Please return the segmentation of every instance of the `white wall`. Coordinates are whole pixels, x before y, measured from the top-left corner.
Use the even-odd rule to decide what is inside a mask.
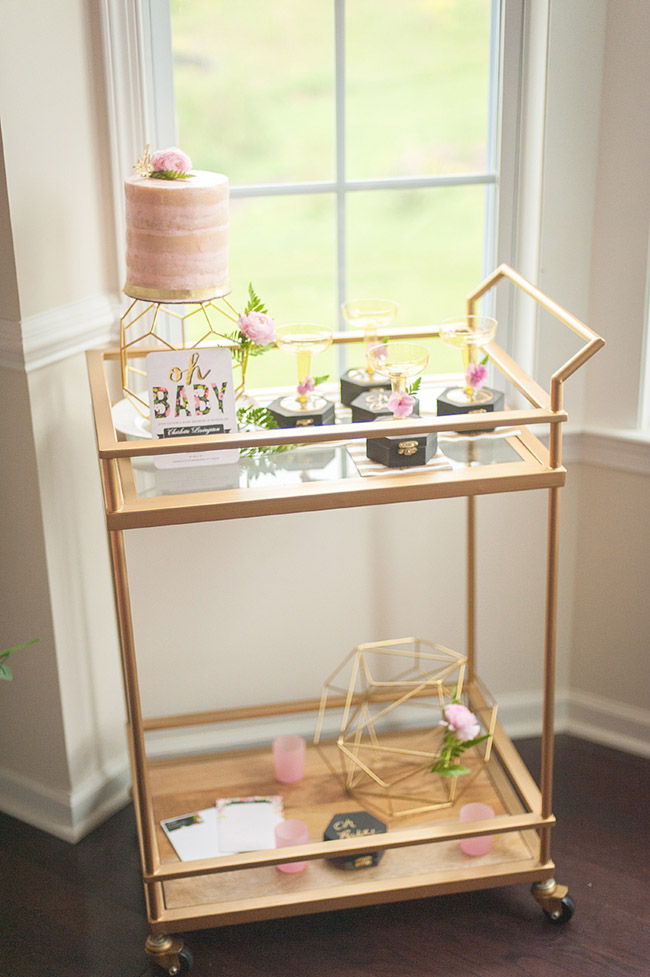
[[[6,169],[0,203],[11,220],[0,233],[2,248],[0,357],[3,403],[11,406],[13,423],[3,430],[4,458],[0,518],[8,559],[3,566],[3,646],[40,635],[41,642],[15,661],[15,682],[0,684],[0,807],[71,840],[125,799],[126,765],[117,643],[84,361],[78,349],[107,340],[114,326],[120,285],[114,226],[100,28],[94,5],[68,0],[50,6],[34,0],[8,0],[0,44],[0,112]],[[147,712],[155,714],[316,695],[329,672],[356,642],[414,632],[463,650],[463,504],[450,502],[265,519],[127,534]],[[631,377],[640,358],[641,296],[644,292],[647,207],[650,168],[643,135],[647,68],[641,37],[648,36],[650,8],[642,3],[551,0],[549,80],[544,123],[539,282],[546,290],[610,339],[607,350],[569,395],[587,424],[631,423],[632,408],[611,395],[611,376]],[[643,614],[601,597],[610,585],[603,553],[621,575],[620,592],[632,595],[647,569],[644,504],[647,474],[623,478],[586,454],[592,442],[576,439],[563,504],[558,694],[560,726],[616,741],[643,752],[649,715],[643,684]],[[479,652],[482,675],[499,700],[510,732],[534,732],[540,725],[545,493],[479,499],[479,557],[487,572],[479,583]],[[201,598],[199,610],[177,609],[150,570],[159,561],[172,566],[179,552]],[[613,630],[598,623],[605,606],[626,636],[617,649],[617,668],[630,682],[608,681]],[[626,503],[602,551],[592,527],[611,523],[611,497],[621,489]],[[537,360],[541,377],[568,355],[562,338],[547,359],[545,344]],[[632,725],[616,726],[621,695],[633,703]],[[314,578],[293,573],[306,554],[315,561]],[[203,675],[224,645],[228,652],[208,682]],[[230,575],[217,574],[214,560],[225,561]],[[635,542],[622,560],[619,539]],[[625,194],[614,177],[624,169]],[[205,569],[192,578],[192,562]]]
[[[2,182],[2,204],[9,220],[3,224],[1,342],[3,408],[13,422],[3,425],[4,456],[1,517],[3,542],[2,648],[39,636],[40,643],[14,656],[14,682],[0,684],[0,724],[3,748],[0,764],[0,795],[3,809],[72,841],[125,800],[127,786],[121,684],[117,663],[117,641],[84,356],[71,354],[95,341],[106,342],[114,326],[116,308],[109,155],[106,149],[99,29],[93,5],[74,0],[50,4],[10,0],[3,6],[3,28],[0,34],[0,108],[6,177]]]

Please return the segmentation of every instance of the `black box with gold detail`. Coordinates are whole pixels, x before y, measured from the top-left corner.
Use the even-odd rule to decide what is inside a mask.
[[[353,401],[362,394],[377,390],[391,391],[391,381],[375,374],[370,374],[365,369],[351,368],[340,377],[340,399],[342,404],[346,406],[352,406]]]
[[[484,387],[474,392],[475,400],[467,401],[464,389],[448,387],[437,397],[437,412],[438,416],[458,414],[469,414],[501,411],[504,407],[504,396],[503,392]]]
[[[334,815],[327,827],[323,837],[325,841],[331,841],[354,838],[386,833],[386,825],[374,816],[364,811],[356,811]],[[375,851],[329,859],[331,862],[346,870],[371,867],[377,865],[383,856],[385,851]]]
[[[283,398],[277,398],[267,408],[280,428],[286,428],[306,426],[321,426],[335,423],[335,404],[323,397],[319,397],[315,406],[306,408],[302,410],[291,410],[282,405]]]
[[[390,392],[390,387],[388,390],[378,389],[366,392],[355,398],[351,405],[353,423],[372,421],[380,417],[391,417],[394,413],[387,405]],[[419,415],[419,402],[417,398],[412,412],[415,416]]]
[[[437,450],[438,438],[436,432],[422,433],[410,431],[404,434],[384,437],[368,438],[366,444],[366,454],[369,459],[391,468],[399,468],[421,466],[426,464],[435,454]],[[398,430],[401,421],[396,420],[395,425]]]

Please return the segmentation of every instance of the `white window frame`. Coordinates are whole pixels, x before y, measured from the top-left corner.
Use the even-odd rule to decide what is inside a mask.
[[[520,136],[524,92],[523,67],[525,24],[525,0],[492,0],[492,51],[499,32],[498,63],[491,58],[489,134],[497,133],[488,146],[488,167],[484,173],[380,179],[348,180],[345,173],[345,0],[333,0],[335,12],[336,120],[336,177],[331,181],[231,186],[232,198],[322,193],[336,193],[338,305],[346,298],[345,207],[347,193],[374,190],[428,188],[483,184],[487,189],[484,270],[486,274],[502,261],[512,264],[520,245],[517,223],[521,161]],[[122,181],[146,144],[167,145],[176,144],[170,9],[169,0],[134,0],[129,5],[117,0],[102,0],[102,7],[114,181],[114,208],[120,272],[124,272],[123,242],[125,238]],[[495,296],[501,343],[511,354],[515,355],[514,306],[510,293],[499,293]],[[535,343],[528,339],[523,365],[532,374]]]

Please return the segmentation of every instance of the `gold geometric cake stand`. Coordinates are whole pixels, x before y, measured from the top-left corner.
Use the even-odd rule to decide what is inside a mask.
[[[145,346],[170,350],[193,349],[205,346],[223,346],[239,350],[239,342],[216,328],[217,316],[228,319],[235,325],[240,314],[223,295],[207,301],[191,301],[175,302],[134,298],[120,321],[120,359],[122,388],[126,396],[140,414],[148,418],[150,409],[147,401],[137,389],[137,378],[146,378],[146,371],[137,365],[138,360],[130,355],[136,348]],[[239,369],[240,376],[235,389],[235,397],[240,396],[244,388],[244,370],[241,359],[233,358],[233,369]],[[165,317],[171,318],[175,327],[175,336],[171,338],[167,335],[169,324]]]

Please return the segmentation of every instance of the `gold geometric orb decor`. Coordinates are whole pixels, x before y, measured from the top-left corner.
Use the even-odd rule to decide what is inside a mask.
[[[327,751],[320,750],[322,758],[344,789],[369,811],[389,821],[452,806],[480,772],[489,758],[497,708],[491,696],[482,688],[488,707],[475,715],[483,733],[490,737],[463,755],[463,764],[469,768],[469,773],[456,777],[432,773],[432,767],[440,757],[445,728],[440,725],[445,707],[454,700],[462,702],[467,658],[458,652],[418,637],[405,637],[392,640],[362,644],[354,648],[323,685],[314,744],[320,744],[326,710],[335,707],[343,708],[337,744],[338,750],[338,768],[332,764]]]
[[[141,366],[143,360],[132,355],[135,349],[162,349],[171,350],[192,349],[208,346],[225,346],[238,350],[238,343],[219,330],[236,328],[239,314],[224,296],[216,300],[178,303],[134,299],[120,320],[120,356],[122,388],[127,398],[143,416],[149,417],[149,409],[147,401],[138,387],[147,373]],[[244,388],[244,375],[236,379],[235,395],[241,394]],[[233,366],[241,371],[241,363],[234,359]],[[224,316],[232,325],[224,324]]]

